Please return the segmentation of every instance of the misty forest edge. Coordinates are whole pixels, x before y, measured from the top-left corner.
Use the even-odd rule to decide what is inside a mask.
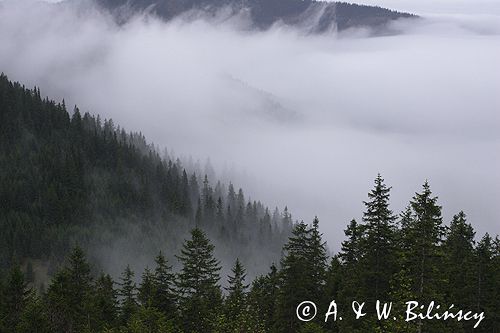
[[[288,209],[271,213],[261,202],[246,202],[242,189],[236,193],[231,183],[227,189],[220,183],[213,189],[206,175],[203,180],[187,173],[180,161],[164,160],[140,133],[127,133],[108,120],[101,125],[99,117],[81,115],[77,107],[71,117],[64,106],[42,97],[38,88],[30,90],[9,81],[3,73],[0,77],[0,202],[0,263],[2,282],[0,286],[0,332],[356,332],[472,332],[473,322],[433,321],[377,321],[373,314],[361,321],[347,315],[342,321],[324,323],[321,317],[307,324],[297,320],[294,309],[301,301],[312,299],[324,310],[332,299],[343,305],[357,299],[372,304],[377,300],[393,301],[400,316],[405,301],[415,300],[484,311],[486,318],[474,332],[500,332],[500,240],[487,234],[478,241],[463,212],[459,212],[448,227],[443,224],[440,207],[427,182],[398,217],[389,208],[389,189],[379,174],[365,206],[362,222],[352,220],[345,231],[346,238],[339,253],[330,258],[316,218],[311,225],[293,221]],[[127,237],[130,226],[150,243],[146,252],[176,243],[169,248],[179,265],[175,270],[161,252],[155,256],[153,268],[144,270],[137,285],[129,265],[115,282],[91,249],[105,249],[111,237]],[[221,275],[221,266],[210,238],[225,246],[222,256],[237,258],[227,279]],[[252,267],[255,256],[262,262],[275,262],[266,274],[247,282],[245,267]],[[40,262],[49,263],[46,285],[40,282],[33,264]]]

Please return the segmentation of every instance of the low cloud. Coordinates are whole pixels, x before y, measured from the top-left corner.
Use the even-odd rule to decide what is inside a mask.
[[[235,21],[213,24],[200,19],[165,23],[150,17],[139,17],[122,26],[117,26],[110,17],[85,4],[71,6],[17,1],[0,2],[0,70],[29,86],[38,85],[46,95],[79,106],[82,110],[100,114],[131,130],[141,131],[156,144],[173,149],[179,154],[210,158],[219,171],[225,166],[240,171],[237,181],[252,197],[280,207],[288,204],[296,218],[308,221],[318,214],[331,248],[337,250],[346,224],[353,216],[360,219],[366,194],[379,171],[393,187],[392,209],[399,212],[427,178],[440,199],[447,222],[458,210],[464,210],[480,234],[500,232],[500,215],[496,206],[500,199],[500,96],[497,91],[500,86],[500,24],[489,15],[430,15],[423,20],[396,22],[393,28],[403,32],[394,36],[366,37],[366,31],[350,31],[340,34],[308,35],[279,25],[267,31],[255,32],[237,28]]]

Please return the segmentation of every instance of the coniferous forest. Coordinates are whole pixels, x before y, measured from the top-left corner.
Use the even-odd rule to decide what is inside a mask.
[[[288,209],[270,209],[260,202],[245,198],[244,192],[183,165],[179,159],[162,155],[139,133],[128,133],[114,124],[78,110],[68,113],[64,102],[58,103],[42,97],[39,88],[28,89],[2,75],[0,83],[0,332],[232,332],[279,333],[350,332],[500,332],[500,239],[493,235],[477,235],[464,212],[456,212],[451,221],[444,221],[438,198],[427,181],[414,195],[402,213],[390,209],[390,188],[379,174],[368,193],[361,220],[348,221],[339,253],[331,255],[315,218],[309,223],[293,221]],[[433,302],[443,308],[435,312],[464,310],[485,315],[475,328],[477,320],[404,319],[407,301],[415,301],[426,306]],[[110,262],[116,257],[107,254],[117,252],[133,261],[133,253],[148,257],[141,272],[124,263],[116,275]],[[297,307],[304,301],[314,301],[318,315],[310,321],[299,321]],[[377,320],[376,301],[393,303],[389,319]],[[364,304],[364,317],[356,319],[350,305],[355,301]],[[338,304],[338,317],[325,318],[333,300]],[[265,273],[259,272],[258,264],[266,263]]]
[[[230,259],[235,254],[253,267],[279,260],[281,247],[291,233],[292,217],[285,206],[281,213],[277,208],[269,209],[258,201],[247,199],[242,189],[236,189],[231,182],[227,185],[215,180],[195,166],[186,169],[179,159],[163,156],[138,133],[127,133],[109,120],[104,121],[87,113],[83,114],[76,107],[70,116],[63,102],[59,104],[41,98],[39,89],[28,90],[2,76],[0,80],[0,136],[0,158],[1,162],[0,189],[2,232],[0,239],[0,269],[5,269],[23,258],[32,258],[51,276],[61,264],[67,251],[77,244],[91,252],[95,260],[108,266],[119,257],[136,256],[140,253],[150,253],[145,260],[153,263],[152,258],[158,249],[174,253],[180,248],[182,241],[194,226],[203,227],[212,238],[220,243],[220,255],[230,254]]]

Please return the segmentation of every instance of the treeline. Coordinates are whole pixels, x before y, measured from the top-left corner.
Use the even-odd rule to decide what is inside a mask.
[[[182,238],[195,226],[203,227],[211,238],[224,245],[226,253],[239,256],[250,265],[257,266],[252,255],[261,256],[260,262],[266,262],[266,266],[279,258],[281,246],[290,234],[292,219],[287,209],[280,213],[277,208],[271,211],[259,201],[251,201],[245,197],[242,189],[236,190],[232,184],[227,185],[214,181],[212,185],[207,176],[188,172],[179,159],[165,159],[145,139],[141,133],[129,133],[114,124],[112,120],[103,120],[88,113],[82,114],[76,106],[72,115],[68,113],[64,102],[58,103],[42,97],[38,88],[31,90],[9,81],[3,73],[0,77],[0,211],[0,271],[8,268],[15,262],[37,259],[50,264],[49,275],[56,271],[65,254],[77,243],[91,252],[92,262],[99,261],[100,252],[107,252],[112,245],[117,249],[116,240],[121,238],[126,246],[116,250],[123,257],[127,250],[137,256],[141,251],[153,256],[160,246],[169,246],[165,251],[174,252],[181,246]],[[149,239],[148,251],[138,245],[140,239]]]
[[[448,227],[443,224],[440,206],[426,181],[420,193],[416,193],[405,211],[397,217],[389,208],[390,190],[379,175],[365,203],[365,210],[361,222],[351,221],[345,231],[346,237],[339,254],[329,258],[317,218],[309,225],[302,222],[294,225],[292,234],[283,248],[283,255],[278,266],[272,265],[269,272],[249,282],[246,278],[245,269],[239,260],[235,262],[225,288],[221,288],[220,263],[214,256],[214,247],[201,229],[195,228],[177,256],[179,268],[176,272],[161,253],[155,258],[155,266],[143,271],[138,285],[129,266],[116,282],[107,274],[94,275],[81,249],[73,249],[65,268],[56,274],[45,292],[38,294],[31,290],[20,269],[14,266],[3,282],[0,306],[0,330],[7,332],[114,332],[254,333],[389,332],[481,332],[494,333],[500,331],[500,240],[486,234],[476,243],[474,231],[463,212],[456,214]],[[454,303],[456,309],[484,312],[485,318],[475,330],[473,321],[441,320],[404,321],[403,305],[410,300],[426,305],[433,301],[445,308]],[[313,300],[319,309],[316,319],[305,323],[296,318],[296,307],[305,300]],[[390,319],[378,321],[375,315],[375,300],[394,303]],[[324,316],[332,299],[339,305],[341,320],[324,322]],[[366,303],[366,316],[356,321],[349,306],[353,300]]]

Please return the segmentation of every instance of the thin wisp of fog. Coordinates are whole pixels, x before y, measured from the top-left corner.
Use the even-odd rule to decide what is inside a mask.
[[[41,87],[42,94],[65,100],[67,105],[77,104],[83,110],[109,118],[129,130],[140,131],[156,144],[173,150],[179,155],[190,155],[203,159],[209,157],[220,175],[243,187],[249,195],[272,206],[289,207],[295,219],[311,220],[317,214],[331,249],[336,251],[344,237],[343,230],[350,219],[360,217],[366,195],[379,171],[392,188],[392,210],[400,212],[427,178],[443,206],[446,223],[458,211],[465,210],[479,235],[500,232],[500,214],[496,206],[500,200],[500,24],[489,15],[431,15],[418,20],[395,22],[396,35],[373,37],[365,29],[319,35],[308,35],[278,25],[267,31],[253,32],[245,28],[245,17],[231,17],[213,21],[180,19],[165,23],[154,18],[141,16],[122,26],[115,25],[112,19],[90,7],[8,1],[0,3],[0,69],[12,79]]]

